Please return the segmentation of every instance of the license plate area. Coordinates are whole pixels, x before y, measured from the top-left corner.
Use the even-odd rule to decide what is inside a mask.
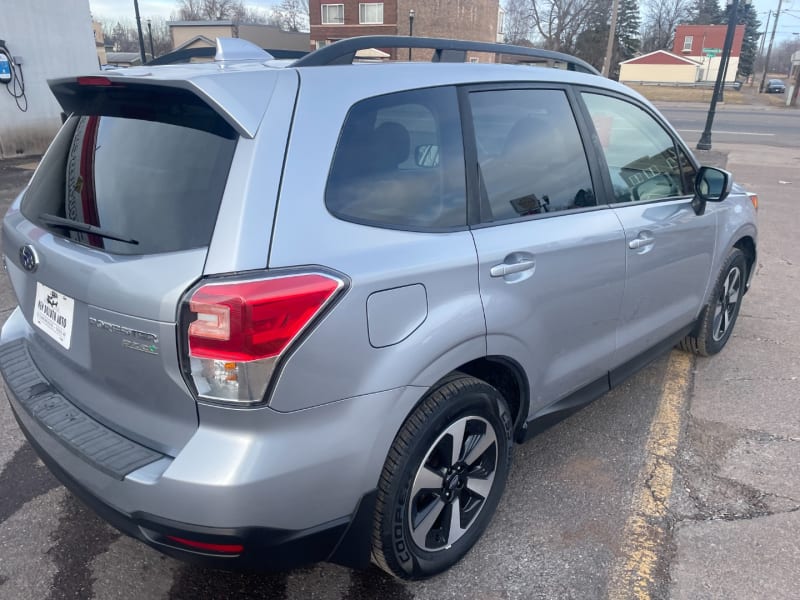
[[[52,339],[66,349],[70,348],[71,339],[74,317],[74,300],[67,296],[42,284],[37,281],[36,296],[33,309],[33,324]]]

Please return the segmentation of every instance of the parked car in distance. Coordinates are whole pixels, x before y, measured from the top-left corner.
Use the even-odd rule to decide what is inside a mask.
[[[779,79],[769,79],[766,86],[766,93],[779,93],[781,94],[785,92],[785,85],[783,81]]]
[[[18,304],[0,333],[0,367],[14,414],[38,455],[64,484],[120,530],[171,556],[227,568],[284,569],[321,560],[365,568],[371,561],[396,577],[421,580],[451,567],[470,550],[488,526],[505,487],[515,445],[596,398],[674,346],[709,357],[728,343],[757,262],[757,201],[722,170],[701,165],[673,128],[646,99],[574,57],[542,50],[466,41],[383,36],[342,40],[293,61],[278,61],[243,40],[219,40],[215,63],[135,67],[50,82],[68,118],[3,222],[3,258]],[[432,48],[434,62],[350,64],[359,49]],[[555,68],[465,62],[472,51],[511,54]]]

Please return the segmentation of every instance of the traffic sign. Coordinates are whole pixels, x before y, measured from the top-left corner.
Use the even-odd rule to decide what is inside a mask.
[[[705,54],[709,57],[712,57],[721,54],[722,50],[719,48],[703,48],[702,51]]]

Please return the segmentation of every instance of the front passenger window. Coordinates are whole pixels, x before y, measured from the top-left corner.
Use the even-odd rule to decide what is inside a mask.
[[[672,136],[648,113],[635,105],[609,96],[584,92],[583,97],[603,148],[616,202],[636,202],[692,195],[694,168],[682,150],[678,154],[678,148]]]

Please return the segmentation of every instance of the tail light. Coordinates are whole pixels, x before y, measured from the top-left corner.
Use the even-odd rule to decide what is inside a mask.
[[[261,402],[277,361],[322,311],[344,285],[342,280],[333,276],[319,273],[309,273],[250,280],[236,280],[203,284],[191,294],[188,305],[192,318],[187,331],[191,376],[199,397],[203,399],[247,405]]]

